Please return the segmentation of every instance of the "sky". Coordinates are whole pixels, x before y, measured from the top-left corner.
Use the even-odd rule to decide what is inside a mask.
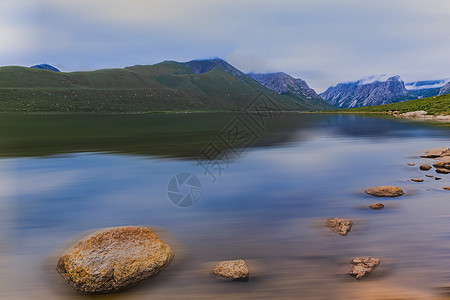
[[[310,86],[319,92],[339,82],[355,81],[373,75],[400,75],[405,82],[411,81],[450,78],[450,39],[448,35],[450,27],[450,0],[280,0],[276,1],[258,0],[44,0],[0,0],[0,66],[13,65],[29,66],[41,63],[48,63],[64,71],[73,71],[123,67],[139,64],[152,64],[167,60],[185,61],[218,57],[223,58],[244,72],[285,72],[295,77],[305,79]]]

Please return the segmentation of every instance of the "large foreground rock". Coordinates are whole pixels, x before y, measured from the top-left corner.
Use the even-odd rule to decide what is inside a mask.
[[[118,291],[156,274],[165,268],[171,261],[174,255],[171,248],[166,244],[149,228],[145,227],[130,226],[108,228],[97,231],[85,237],[67,251],[59,258],[56,269],[69,285],[78,291],[86,293],[106,293]]]
[[[353,224],[351,220],[342,218],[333,217],[326,220],[325,225],[331,229],[336,233],[345,237],[350,230]]]
[[[248,280],[249,276],[249,271],[247,266],[244,260],[241,259],[237,260],[224,261],[220,262],[215,266],[213,270],[213,274],[220,277],[229,279],[234,280]]]
[[[398,197],[404,195],[404,194],[403,190],[398,187],[392,186],[377,186],[365,190],[365,193],[377,197]]]
[[[364,277],[380,264],[381,259],[379,258],[363,257],[359,257],[355,258],[350,262],[352,265],[351,269],[348,274],[356,278],[356,279],[360,279]]]

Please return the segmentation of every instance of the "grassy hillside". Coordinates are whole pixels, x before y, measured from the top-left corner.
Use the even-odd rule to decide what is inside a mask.
[[[382,105],[375,106],[371,106],[349,109],[343,109],[338,111],[343,112],[379,112],[398,111],[402,113],[413,111],[419,111],[421,110],[426,111],[430,114],[438,115],[441,114],[450,114],[450,95],[442,95],[444,96],[439,96],[421,99],[394,103]]]
[[[287,96],[280,95],[262,86],[249,77],[239,78],[219,68],[215,68],[205,74],[196,74],[182,63],[169,61],[149,66],[135,66],[122,69],[109,69],[87,72],[58,73],[46,70],[18,67],[0,67],[0,112],[139,112],[162,111],[232,111],[241,110],[259,94],[264,93],[272,99],[281,107],[286,110],[297,110],[310,111],[320,109],[313,105],[293,99]]]

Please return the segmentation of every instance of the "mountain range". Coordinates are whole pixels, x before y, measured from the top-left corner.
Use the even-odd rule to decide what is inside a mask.
[[[398,75],[386,78],[383,76],[373,76],[353,82],[340,83],[335,86],[330,87],[320,95],[324,100],[340,108],[348,108],[370,106],[386,104],[416,99],[426,98],[450,93],[450,84],[444,85],[447,79],[411,82],[405,84]]]
[[[325,110],[335,108],[316,95],[303,81],[292,79],[292,85],[287,92],[273,90],[221,59],[217,59],[197,60],[186,62],[167,61],[153,65],[138,65],[121,69],[108,69],[84,72],[60,72],[48,65],[38,65],[31,68],[10,66],[11,67],[0,67],[0,111],[50,111],[85,112],[90,111],[133,112],[166,111],[242,111],[252,101],[263,95],[270,100],[278,109],[294,111],[308,111]]]

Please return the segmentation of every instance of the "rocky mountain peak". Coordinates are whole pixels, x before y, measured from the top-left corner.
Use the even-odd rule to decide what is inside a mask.
[[[399,75],[389,77],[383,81],[380,81],[380,76],[373,76],[353,82],[341,83],[329,88],[323,93],[321,95],[324,100],[338,107],[343,108],[359,107],[364,106],[385,104],[395,102],[412,99],[414,98],[407,91],[404,84]]]
[[[284,94],[291,93],[303,97],[307,99],[321,99],[319,95],[315,91],[309,87],[305,81],[299,78],[295,78],[285,73],[281,72],[275,73],[267,73],[261,74],[257,73],[253,73],[247,74],[252,78],[259,83],[276,92],[279,94]]]

